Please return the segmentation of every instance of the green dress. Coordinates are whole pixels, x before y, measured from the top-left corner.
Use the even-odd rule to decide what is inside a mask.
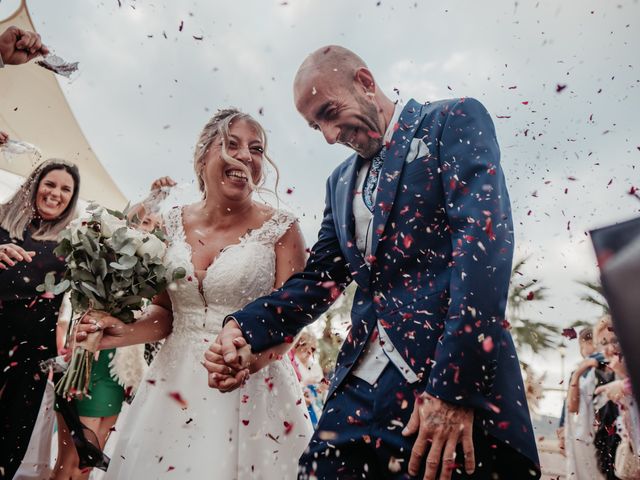
[[[118,384],[112,377],[110,371],[109,364],[115,353],[115,349],[100,351],[98,358],[93,363],[89,388],[89,394],[91,398],[87,397],[74,401],[77,408],[78,415],[88,417],[107,417],[119,414],[125,397],[124,387]]]

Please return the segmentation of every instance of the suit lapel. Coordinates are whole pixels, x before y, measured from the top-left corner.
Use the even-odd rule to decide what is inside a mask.
[[[353,278],[362,288],[368,288],[369,278],[370,271],[357,247],[355,239],[355,225],[353,211],[353,204],[354,196],[358,174],[363,162],[361,157],[354,155],[352,161],[347,164],[342,173],[336,186],[336,205],[334,209],[337,221],[339,240],[346,259],[350,266],[350,271]]]
[[[375,256],[380,237],[383,233],[391,210],[394,203],[399,182],[408,152],[413,138],[422,118],[422,105],[412,99],[405,106],[398,121],[398,126],[387,149],[385,160],[381,170],[373,217],[373,235],[371,253]]]

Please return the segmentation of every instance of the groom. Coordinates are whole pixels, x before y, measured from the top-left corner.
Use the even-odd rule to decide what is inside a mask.
[[[341,349],[323,413],[309,447],[300,460],[300,478],[402,478],[419,475],[428,479],[443,478],[519,479],[539,478],[539,463],[515,348],[504,315],[513,251],[511,211],[493,124],[485,108],[475,99],[463,98],[421,104],[411,99],[406,105],[395,104],[381,91],[363,60],[342,46],[327,46],[311,54],[298,69],[294,84],[295,106],[311,127],[321,132],[329,144],[343,143],[355,152],[332,173],[326,185],[326,205],[320,232],[304,271],[291,277],[282,288],[227,317],[225,326],[206,357],[210,386],[225,389],[238,387],[241,377],[221,376],[221,357],[212,353],[221,351],[229,371],[239,368],[237,348],[248,342],[254,354],[288,341],[325,311],[350,281],[358,283],[351,314],[352,326]]]

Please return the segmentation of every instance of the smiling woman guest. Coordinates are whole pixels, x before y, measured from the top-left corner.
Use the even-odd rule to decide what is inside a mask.
[[[81,177],[76,166],[66,161],[53,159],[45,161],[34,170],[11,198],[0,206],[0,479],[12,479],[26,451],[42,399],[46,383],[46,375],[39,371],[39,362],[56,355],[56,323],[62,298],[39,294],[35,288],[44,282],[45,275],[52,271],[60,275],[64,268],[64,261],[53,254],[58,235],[74,217]]]

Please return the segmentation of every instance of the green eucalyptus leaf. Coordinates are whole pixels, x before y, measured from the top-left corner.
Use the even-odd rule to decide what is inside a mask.
[[[126,219],[125,215],[121,212],[116,210],[105,209],[108,213],[121,220],[125,220]]]
[[[137,248],[133,239],[128,239],[120,248],[115,250],[119,253],[123,255],[134,256]]]
[[[71,285],[71,283],[69,280],[65,279],[56,285],[55,286],[53,290],[54,295],[58,295],[67,291]]]
[[[70,239],[64,238],[58,242],[58,244],[54,250],[54,255],[59,256],[67,257],[73,250],[72,245]]]
[[[118,262],[121,266],[127,269],[135,267],[138,263],[138,258],[134,256],[128,255],[123,255],[119,258]]]
[[[131,295],[126,297],[122,297],[119,302],[121,305],[125,306],[132,305],[136,305],[143,301],[143,297],[137,295]]]
[[[102,296],[101,295],[98,289],[93,285],[88,282],[83,282],[85,281],[81,282],[82,287],[83,287],[93,293],[93,298],[95,298],[95,295],[100,296]]]
[[[172,278],[174,281],[186,277],[186,271],[183,267],[179,267],[174,270]]]
[[[44,280],[44,286],[47,292],[52,292],[55,284],[55,272],[51,271],[46,274]]]
[[[89,272],[85,270],[79,269],[75,269],[71,271],[71,279],[75,281],[91,281],[94,279],[94,275]]]
[[[83,234],[79,232],[78,235],[82,246],[85,251],[91,256],[93,256],[94,250],[94,245],[92,241],[88,235]]]
[[[95,275],[103,279],[107,276],[108,268],[105,258],[98,258],[91,261],[91,272]]]
[[[116,229],[111,238],[111,241],[115,250],[119,249],[128,239],[127,234],[128,230],[127,227],[121,227]]]
[[[102,281],[101,277],[97,276],[95,280],[96,280],[96,284],[95,285],[96,289],[99,293],[99,295],[103,298],[108,298],[103,281]]]

